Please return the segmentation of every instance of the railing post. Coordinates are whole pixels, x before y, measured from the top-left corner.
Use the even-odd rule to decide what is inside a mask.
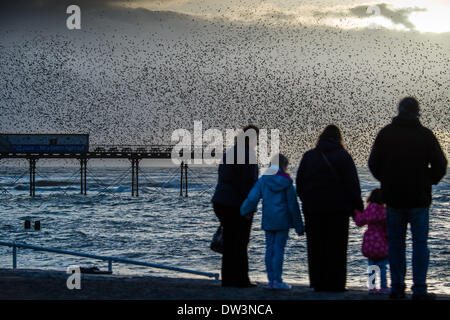
[[[17,267],[17,249],[15,245],[13,245],[13,269],[15,270]]]

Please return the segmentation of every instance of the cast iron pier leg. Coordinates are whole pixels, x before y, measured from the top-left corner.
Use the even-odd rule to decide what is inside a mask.
[[[82,194],[86,195],[87,193],[87,177],[86,179],[87,171],[87,158],[79,158],[80,162],[80,194]]]
[[[180,166],[180,196],[183,196],[183,174],[184,162],[182,162]]]
[[[188,165],[186,162],[185,167],[185,197],[188,197]]]
[[[87,163],[88,161],[86,157],[84,160],[84,195],[88,194],[87,193]]]
[[[136,197],[140,196],[139,195],[139,160],[141,159],[136,158],[135,161],[135,173],[136,193]]]
[[[135,163],[134,158],[131,158],[132,168],[132,192],[131,194],[133,198],[135,192],[135,190],[134,192],[135,176]]]
[[[79,161],[80,159],[80,194],[83,194],[84,188],[83,184],[84,182],[84,176],[83,178],[84,172],[84,159],[80,158]]]
[[[33,197],[35,196],[35,182],[36,164],[36,158],[29,158],[30,172],[30,196]]]

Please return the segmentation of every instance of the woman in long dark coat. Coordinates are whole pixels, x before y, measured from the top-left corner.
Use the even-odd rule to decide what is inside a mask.
[[[320,136],[315,148],[306,152],[300,163],[296,180],[297,191],[302,203],[307,239],[310,286],[317,291],[345,291],[346,281],[347,249],[349,228],[349,220],[355,209],[363,211],[363,204],[358,176],[353,159],[343,146],[341,134],[339,128],[334,125],[328,125]]]
[[[230,149],[227,153],[233,151],[234,155],[234,159],[233,163],[227,163],[227,157],[224,153],[223,160],[218,169],[218,183],[212,200],[214,211],[223,226],[223,250],[221,274],[222,286],[241,287],[250,287],[254,286],[250,281],[248,274],[249,273],[247,248],[249,243],[250,232],[252,223],[252,215],[249,215],[250,219],[243,217],[240,213],[240,208],[258,178],[258,166],[256,162],[252,163],[251,159],[253,154],[256,161],[256,156],[254,150],[257,141],[246,141],[245,146],[245,159],[244,163],[238,163],[238,144],[233,147],[234,151]],[[259,131],[258,127],[252,125],[244,127],[243,132],[253,129],[258,136]]]

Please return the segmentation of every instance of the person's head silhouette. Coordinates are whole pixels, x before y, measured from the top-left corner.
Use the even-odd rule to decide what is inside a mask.
[[[419,117],[419,111],[420,111],[419,107],[419,103],[415,98],[411,97],[406,97],[400,101],[398,108],[398,113],[399,117],[404,118],[411,119],[415,119]]]

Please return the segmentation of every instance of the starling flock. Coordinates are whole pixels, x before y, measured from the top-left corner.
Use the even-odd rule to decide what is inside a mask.
[[[436,35],[402,31],[358,29],[348,30],[317,25],[267,23],[263,20],[248,22],[176,13],[114,7],[114,9],[83,11],[81,30],[66,30],[64,16],[26,23],[10,19],[0,24],[0,133],[90,133],[90,144],[170,144],[172,131],[179,128],[193,130],[194,121],[203,121],[203,129],[214,128],[223,130],[240,127],[250,122],[258,124],[262,129],[280,129],[281,151],[296,163],[304,152],[313,146],[320,132],[327,124],[334,123],[342,129],[346,146],[358,165],[366,165],[371,146],[378,131],[395,116],[398,100],[410,94],[422,102],[421,122],[435,132],[445,152],[450,155],[450,35]]]

